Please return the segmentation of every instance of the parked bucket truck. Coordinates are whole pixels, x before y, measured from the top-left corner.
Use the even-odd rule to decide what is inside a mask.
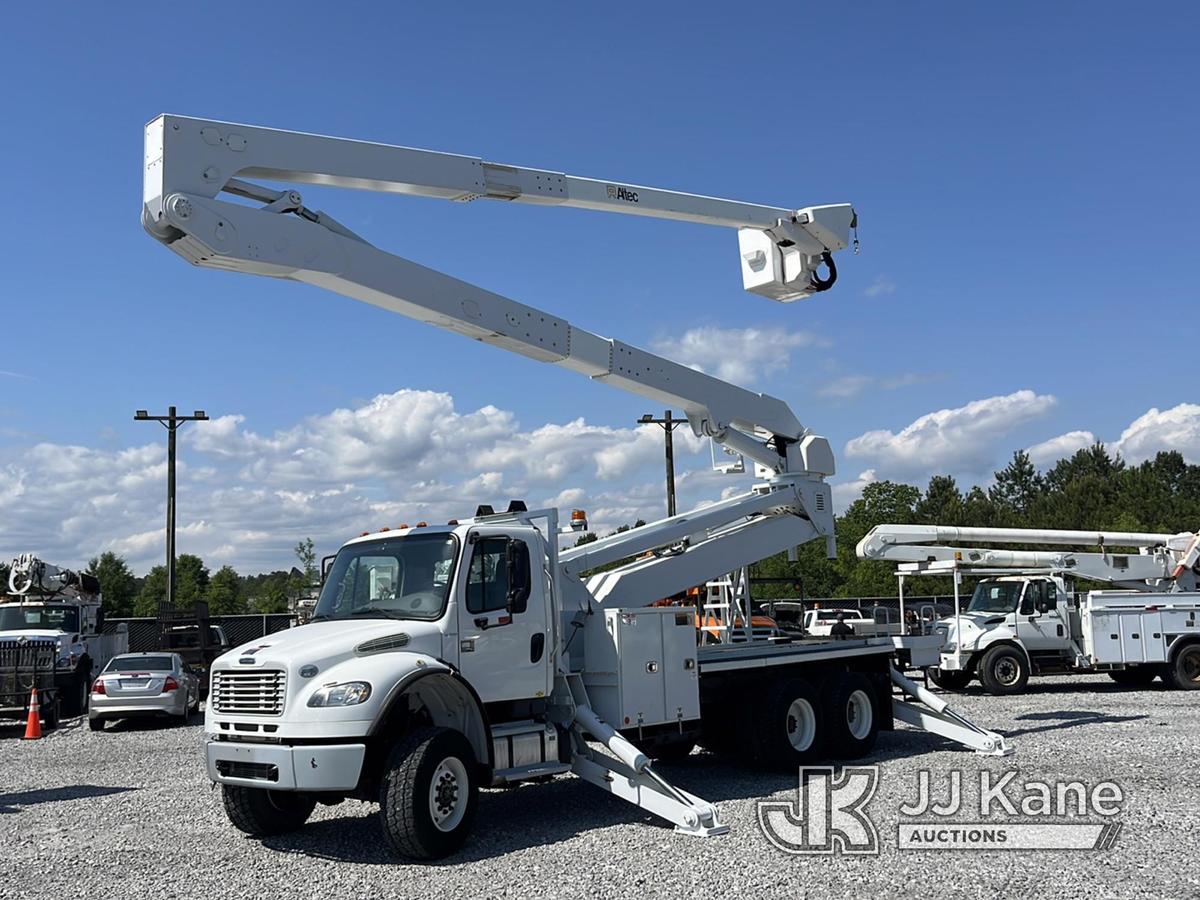
[[[896,562],[902,599],[905,579],[918,575],[941,575],[953,578],[955,613],[935,626],[943,638],[939,664],[927,670],[932,681],[947,689],[961,690],[977,677],[988,693],[1011,694],[1023,692],[1031,675],[1103,672],[1122,685],[1146,685],[1158,676],[1170,688],[1200,690],[1200,593],[1196,592],[1200,554],[1200,537],[1193,533],[1165,534],[883,524],[872,529],[856,547],[859,558]],[[1074,579],[1108,583],[1117,589],[1074,593]],[[961,605],[963,578],[978,578],[965,609]],[[1061,548],[1029,550],[988,547],[989,543]],[[1099,547],[1094,551],[1076,551],[1076,547]]]
[[[856,214],[849,205],[775,208],[488,162],[483,159],[176,116],[159,116],[146,127],[143,225],[153,237],[194,265],[311,283],[683,410],[693,430],[756,462],[758,482],[746,493],[564,551],[558,511],[513,502],[499,512],[486,505],[445,524],[421,523],[363,535],[346,543],[331,562],[310,624],[236,648],[214,662],[206,720],[208,775],[221,786],[230,821],[250,835],[276,834],[301,827],[315,807],[350,797],[378,801],[385,835],[400,854],[421,860],[445,856],[462,846],[473,823],[479,788],[571,773],[698,836],[726,832],[715,805],[668,782],[653,759],[687,753],[697,740],[785,770],[815,759],[862,757],[896,717],[958,740],[983,753],[1008,753],[1003,737],[971,723],[891,668],[892,641],[871,637],[837,641],[754,635],[698,646],[694,610],[650,605],[816,538],[834,550],[830,443],[804,426],[783,401],[747,390],[377,249],[324,212],[308,209],[297,190],[269,187],[251,178],[469,201],[481,199],[600,210],[736,228],[744,287],[784,303],[828,289],[837,277],[832,254],[848,245]]]
[[[0,692],[0,715],[23,715],[27,705],[35,667],[31,659],[44,660],[51,665],[52,678],[48,677],[41,662],[36,665],[44,717],[56,722],[58,714],[77,717],[86,711],[91,682],[111,657],[128,651],[127,627],[122,623],[114,633],[104,634],[100,584],[93,575],[46,563],[32,553],[24,553],[11,562],[7,595],[0,594],[0,657],[4,688]],[[35,644],[46,647],[45,654],[25,652]]]

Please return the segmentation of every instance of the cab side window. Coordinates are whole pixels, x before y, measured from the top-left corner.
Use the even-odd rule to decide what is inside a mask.
[[[466,608],[472,614],[492,612],[509,608],[511,599],[512,612],[517,613],[525,611],[530,585],[530,562],[528,548],[525,542],[502,537],[485,537],[475,543],[468,574],[466,593]]]

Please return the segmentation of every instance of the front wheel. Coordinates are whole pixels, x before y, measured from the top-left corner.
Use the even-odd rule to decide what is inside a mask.
[[[228,818],[235,827],[247,834],[258,837],[284,834],[295,831],[305,824],[316,805],[316,800],[307,794],[230,785],[223,785],[223,802]]]
[[[1166,665],[1163,671],[1163,678],[1168,687],[1186,690],[1200,690],[1200,644],[1192,644],[1182,648],[1175,656],[1173,660]]]
[[[384,832],[396,852],[411,859],[428,860],[446,857],[462,847],[470,832],[477,802],[476,762],[472,748],[464,735],[452,729],[428,727],[414,730],[399,740],[389,757],[380,791],[380,813]]]
[[[1029,667],[1023,654],[1013,646],[1002,645],[993,648],[986,653],[979,666],[980,679],[986,691],[994,695],[1009,695],[1022,693],[1027,685],[1029,674]]]
[[[88,705],[90,686],[90,680],[88,674],[79,670],[62,689],[62,713],[67,717],[71,717],[86,714]]]

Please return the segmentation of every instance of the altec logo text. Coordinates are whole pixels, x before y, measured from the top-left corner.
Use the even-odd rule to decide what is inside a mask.
[[[608,198],[633,203],[639,203],[639,195],[637,191],[623,187],[609,184],[606,188]]]

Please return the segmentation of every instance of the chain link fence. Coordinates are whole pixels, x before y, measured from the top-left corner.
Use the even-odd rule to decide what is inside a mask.
[[[222,628],[233,647],[285,630],[298,623],[295,615],[288,613],[272,614],[211,616],[208,623]],[[114,633],[120,624],[125,624],[128,628],[130,652],[147,652],[157,650],[159,641],[158,622],[154,617],[140,618],[115,618],[105,619],[104,633]]]

